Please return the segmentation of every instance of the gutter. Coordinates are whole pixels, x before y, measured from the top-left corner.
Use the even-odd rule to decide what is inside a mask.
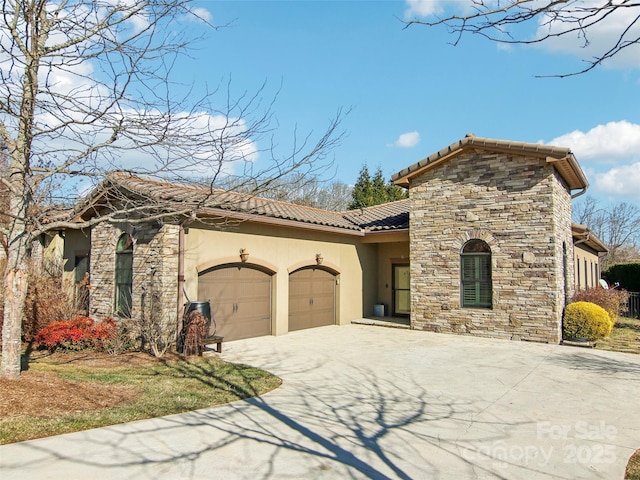
[[[591,236],[591,232],[588,230],[587,230],[584,238],[580,240],[574,242],[574,245],[576,245],[588,242],[589,241]]]
[[[574,199],[586,193],[588,187],[585,187],[580,190],[580,191],[576,193],[571,195],[571,199]]]

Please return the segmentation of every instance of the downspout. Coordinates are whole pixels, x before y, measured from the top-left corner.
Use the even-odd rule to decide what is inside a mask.
[[[178,243],[178,273],[177,310],[176,339],[176,343],[179,347],[179,343],[182,327],[183,306],[184,300],[185,279],[184,272],[184,248],[185,240],[184,236],[185,234],[184,227],[193,221],[194,217],[192,216],[179,224]]]
[[[574,199],[586,193],[588,187],[585,187],[580,190],[580,191],[576,193],[571,195],[571,199]]]
[[[584,238],[573,243],[576,245],[587,242],[590,240],[590,235],[591,233],[588,229]]]
[[[181,327],[181,318],[183,305],[183,291],[185,279],[184,276],[184,223],[179,223],[178,248],[178,272],[177,311],[177,320],[178,318],[177,331],[179,335]]]

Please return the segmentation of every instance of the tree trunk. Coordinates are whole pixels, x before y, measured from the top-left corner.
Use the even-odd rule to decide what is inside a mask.
[[[25,246],[24,241],[10,244],[7,256],[7,266],[4,277],[4,322],[2,332],[2,377],[9,379],[19,379],[21,368],[21,331],[24,308],[28,285],[28,277]]]
[[[4,275],[4,323],[2,331],[2,377],[15,380],[20,376],[21,360],[22,321],[28,285],[28,252],[32,239],[29,227],[29,210],[33,203],[32,195],[34,184],[29,184],[33,177],[31,169],[31,159],[38,85],[38,73],[41,57],[45,52],[44,48],[48,35],[48,27],[46,2],[35,2],[22,5],[24,9],[24,17],[27,40],[21,44],[21,52],[24,56],[24,76],[21,81],[22,94],[16,140],[7,142],[9,153],[9,167],[8,175],[4,182],[8,190],[9,207],[7,214],[9,225],[6,241],[7,245],[7,260]]]

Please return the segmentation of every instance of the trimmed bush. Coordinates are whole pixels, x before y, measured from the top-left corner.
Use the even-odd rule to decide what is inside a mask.
[[[603,276],[607,282],[611,285],[619,283],[620,287],[632,292],[640,292],[640,262],[632,262],[628,263],[622,263],[613,265],[603,273]]]
[[[563,330],[563,338],[568,340],[583,339],[594,341],[609,336],[613,327],[608,313],[600,306],[590,302],[579,301],[569,304],[566,308],[564,313]]]
[[[81,350],[89,348],[101,349],[105,349],[105,344],[111,341],[116,337],[117,327],[113,319],[108,318],[96,325],[90,317],[78,316],[72,320],[66,320],[54,321],[49,324],[38,332],[35,339],[39,346],[41,346],[51,351],[59,350]]]
[[[625,290],[605,289],[600,286],[577,291],[572,298],[572,302],[589,302],[598,305],[607,311],[611,321],[614,325],[618,318],[623,307],[626,303],[628,299],[628,294]]]

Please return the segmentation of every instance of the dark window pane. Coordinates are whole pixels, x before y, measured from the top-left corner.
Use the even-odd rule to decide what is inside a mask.
[[[127,318],[131,318],[132,296],[133,264],[133,242],[131,236],[125,234],[120,237],[116,249],[115,282],[115,311],[117,315]]]
[[[492,298],[491,259],[490,250],[487,244],[480,240],[471,240],[463,247],[463,251],[461,255],[461,301],[463,307],[474,307],[491,308],[492,304]]]
[[[490,253],[490,249],[489,245],[485,242],[481,240],[476,239],[472,239],[465,244],[463,248],[463,253]]]

